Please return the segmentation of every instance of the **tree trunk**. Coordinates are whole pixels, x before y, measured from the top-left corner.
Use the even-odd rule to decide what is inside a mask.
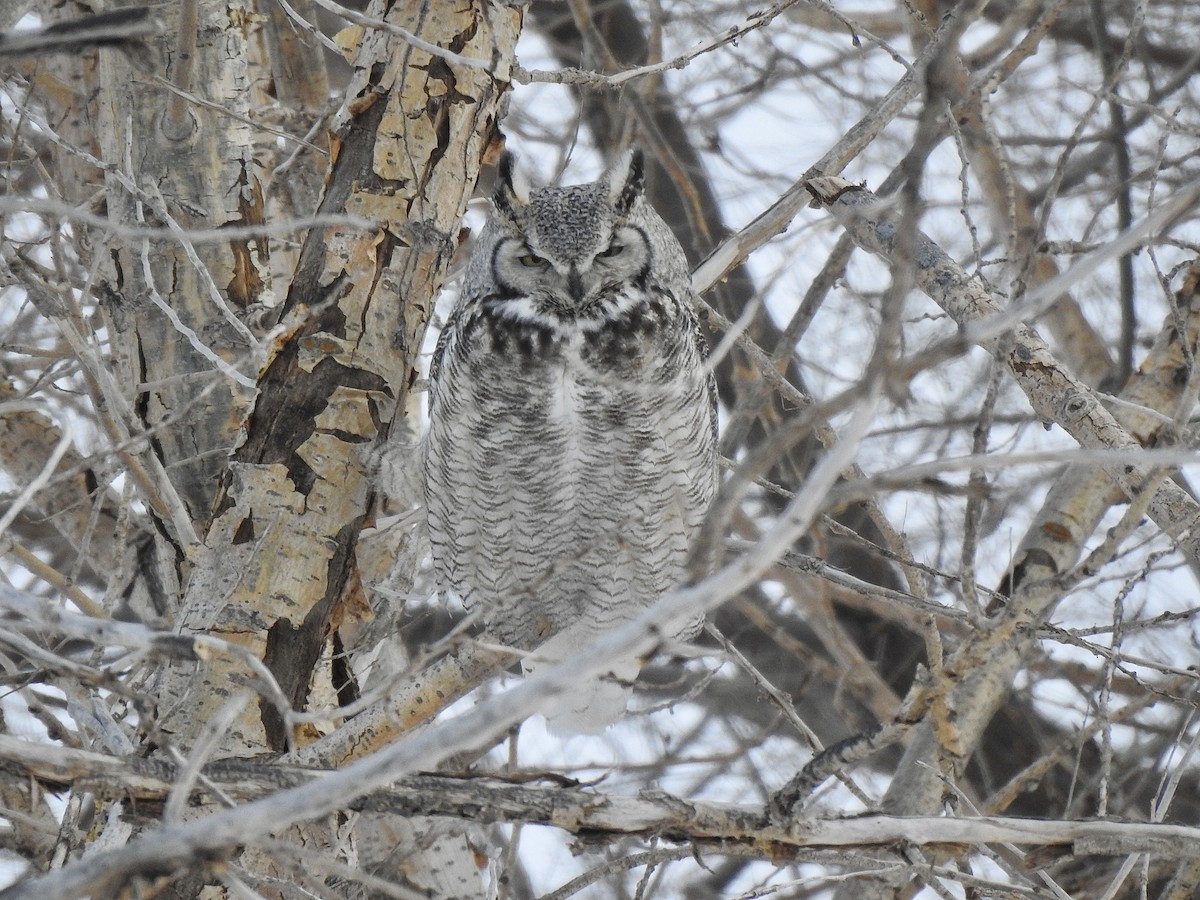
[[[69,94],[60,123],[66,137],[103,160],[106,219],[127,235],[166,225],[175,236],[115,241],[109,254],[103,228],[91,232],[119,378],[93,373],[97,405],[108,410],[113,442],[125,445],[143,476],[139,485],[156,521],[160,566],[166,573],[171,625],[181,633],[216,636],[245,651],[164,667],[153,683],[159,718],[146,723],[150,745],[167,758],[253,756],[306,743],[319,732],[291,722],[291,711],[323,709],[353,694],[353,668],[329,665],[336,630],[372,616],[357,574],[356,544],[380,497],[373,477],[390,431],[405,428],[424,330],[457,243],[459,225],[481,167],[498,148],[497,119],[521,22],[520,11],[500,4],[374,3],[366,13],[393,28],[356,27],[341,35],[355,72],[327,142],[319,125],[328,92],[323,57],[310,33],[295,28],[274,2],[248,8],[201,0],[165,10],[172,19],[147,68],[123,53],[101,52],[98,71],[67,83],[95,86]],[[327,143],[329,160],[317,212],[326,226],[310,228],[297,254],[287,244],[300,227],[286,224],[314,209],[310,191],[319,147]],[[279,836],[304,844],[354,846],[344,822]],[[200,242],[178,235],[266,224],[280,229]],[[278,325],[264,341],[247,324],[249,311],[274,305]],[[81,172],[74,185],[79,203],[94,189],[96,170],[63,153]],[[246,660],[261,659],[278,686],[246,702],[261,679]],[[246,857],[247,870],[275,871],[277,863]],[[278,147],[277,128],[307,138]],[[198,886],[194,879],[173,888],[182,897]]]

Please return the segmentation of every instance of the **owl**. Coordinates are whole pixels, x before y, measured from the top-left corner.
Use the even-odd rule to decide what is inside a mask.
[[[577,657],[598,635],[639,615],[685,579],[689,550],[718,486],[716,393],[692,304],[688,264],[673,233],[644,197],[643,156],[633,149],[598,182],[525,191],[514,185],[513,158],[506,154],[499,167],[492,214],[470,255],[458,300],[439,338],[431,367],[425,494],[433,568],[440,585],[479,612],[487,639],[529,652],[522,664],[525,671]],[[545,713],[555,732],[598,732],[623,712],[640,664],[632,657],[613,660],[606,674]],[[683,640],[694,635],[703,621],[700,613],[668,629]]]

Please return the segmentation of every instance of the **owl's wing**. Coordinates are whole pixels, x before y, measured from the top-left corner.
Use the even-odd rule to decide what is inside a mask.
[[[441,374],[443,360],[451,343],[455,338],[461,326],[460,320],[463,316],[463,305],[461,301],[456,303],[442,329],[439,334],[430,363],[429,381],[431,385],[436,384]]]
[[[679,306],[690,319],[692,335],[702,363],[706,366],[709,356],[709,345],[699,318],[696,312],[696,298],[689,287],[683,293],[679,301]],[[707,378],[707,396],[713,441],[715,446],[718,438],[718,419],[719,397],[715,375],[710,371]]]

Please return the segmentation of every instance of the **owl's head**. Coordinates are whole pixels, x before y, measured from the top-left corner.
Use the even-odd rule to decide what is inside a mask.
[[[665,226],[644,201],[644,172],[642,151],[634,149],[626,153],[599,181],[565,187],[542,187],[528,193],[514,177],[514,157],[506,153],[500,162],[491,224],[497,235],[491,247],[491,277],[500,298],[533,303],[531,314],[569,318],[601,311],[632,285],[643,286],[655,261],[655,237]]]

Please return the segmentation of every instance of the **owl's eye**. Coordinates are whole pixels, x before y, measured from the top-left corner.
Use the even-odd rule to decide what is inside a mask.
[[[613,241],[606,249],[597,254],[597,258],[609,258],[616,257],[624,251],[625,245],[617,241]]]
[[[518,260],[523,267],[535,268],[543,266],[546,262],[544,258],[535,254],[529,253],[518,257]]]

